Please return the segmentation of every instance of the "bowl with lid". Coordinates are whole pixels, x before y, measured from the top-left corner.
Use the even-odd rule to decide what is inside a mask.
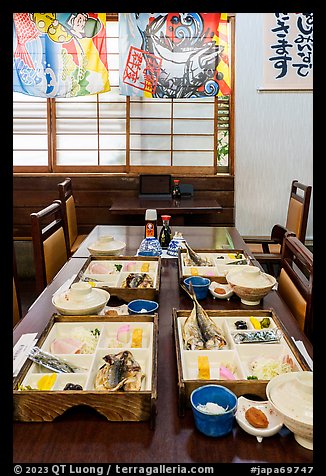
[[[245,269],[228,272],[225,278],[235,294],[240,298],[242,303],[248,305],[258,305],[263,297],[264,297],[270,292],[277,281],[273,276],[263,272],[257,266],[251,266]]]
[[[72,284],[68,290],[59,294],[54,294],[52,298],[52,303],[60,314],[67,315],[83,315],[96,314],[103,310],[110,298],[109,292],[99,288],[92,287],[89,283],[83,282],[78,282]]]
[[[126,243],[120,240],[116,240],[113,236],[109,235],[105,235],[100,237],[97,241],[93,243],[88,246],[88,250],[91,255],[117,255],[121,253],[126,247]]]
[[[279,375],[271,379],[266,386],[266,393],[268,400],[276,411],[283,416],[284,424],[289,430],[293,432],[295,440],[302,446],[311,450],[313,449],[313,371],[298,371]]]

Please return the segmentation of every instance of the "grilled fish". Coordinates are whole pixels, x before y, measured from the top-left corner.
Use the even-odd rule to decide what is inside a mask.
[[[195,304],[190,314],[186,319],[182,328],[182,332],[185,348],[189,350],[203,349],[205,348],[204,344],[204,340],[197,322]]]
[[[96,376],[95,383],[95,389],[99,390],[116,391],[120,389],[126,391],[140,391],[142,380],[145,375],[142,371],[140,365],[134,358],[130,351],[123,351],[114,355],[110,354],[103,357],[103,359],[106,363],[100,368]]]
[[[197,299],[191,281],[189,285],[189,291],[184,286],[184,288],[192,299],[193,299],[196,318],[201,334],[204,340],[204,349],[220,349],[226,346],[227,343],[223,335],[222,331],[208,315],[201,305],[199,304]]]
[[[203,266],[207,265],[207,259],[205,258],[203,258],[197,253],[185,242],[185,245],[187,249],[189,257],[194,264],[198,266]]]

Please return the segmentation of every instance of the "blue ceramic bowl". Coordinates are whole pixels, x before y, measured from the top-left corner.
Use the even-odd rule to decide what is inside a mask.
[[[196,276],[192,276],[187,278],[186,279],[185,277],[184,282],[187,288],[189,289],[189,283],[191,282],[193,286],[194,290],[195,293],[198,300],[204,299],[207,297],[209,286],[211,282],[210,279],[204,277]]]
[[[137,299],[139,300],[134,300],[128,303],[128,310],[129,314],[152,314],[156,312],[159,306],[157,302],[148,300]],[[141,310],[146,309],[146,312]]]
[[[211,384],[213,385],[200,386],[191,393],[190,398],[193,413],[196,427],[198,430],[207,436],[216,437],[223,436],[231,432],[234,424],[237,407],[237,396],[231,391],[224,386]],[[200,404],[204,405],[209,402],[215,403],[227,409],[225,413],[214,415],[210,415],[202,411],[197,409],[197,405]]]

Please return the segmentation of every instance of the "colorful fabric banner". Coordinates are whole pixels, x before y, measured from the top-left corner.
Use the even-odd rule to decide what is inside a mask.
[[[120,93],[129,96],[176,98],[205,97],[230,94],[230,80],[228,54],[228,29],[226,13],[119,13],[119,53],[120,64],[119,79]]]
[[[13,44],[13,91],[33,96],[50,98],[57,97],[70,97],[81,96],[109,91],[110,87],[108,71],[106,43],[106,13],[14,13]]]
[[[313,90],[313,13],[264,13],[264,40],[263,83],[260,89],[277,90]]]

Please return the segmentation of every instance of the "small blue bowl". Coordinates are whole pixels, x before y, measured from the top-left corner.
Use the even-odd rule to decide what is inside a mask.
[[[199,431],[207,436],[216,437],[224,436],[232,431],[234,423],[238,400],[236,395],[227,388],[221,385],[214,385],[213,384],[199,387],[192,392],[190,398],[193,413],[196,427]],[[210,415],[202,411],[197,409],[197,405],[200,404],[204,405],[209,402],[215,403],[223,407],[228,411],[217,415]]]
[[[187,278],[186,279],[185,277],[184,282],[187,288],[189,289],[189,283],[191,282],[193,286],[194,291],[198,300],[204,299],[207,297],[209,286],[211,283],[210,279],[204,277],[198,276],[192,276]]]
[[[139,300],[134,300],[128,303],[128,310],[129,314],[154,314],[157,310],[159,306],[157,302],[148,300],[137,299]],[[146,312],[141,310],[146,309]]]

